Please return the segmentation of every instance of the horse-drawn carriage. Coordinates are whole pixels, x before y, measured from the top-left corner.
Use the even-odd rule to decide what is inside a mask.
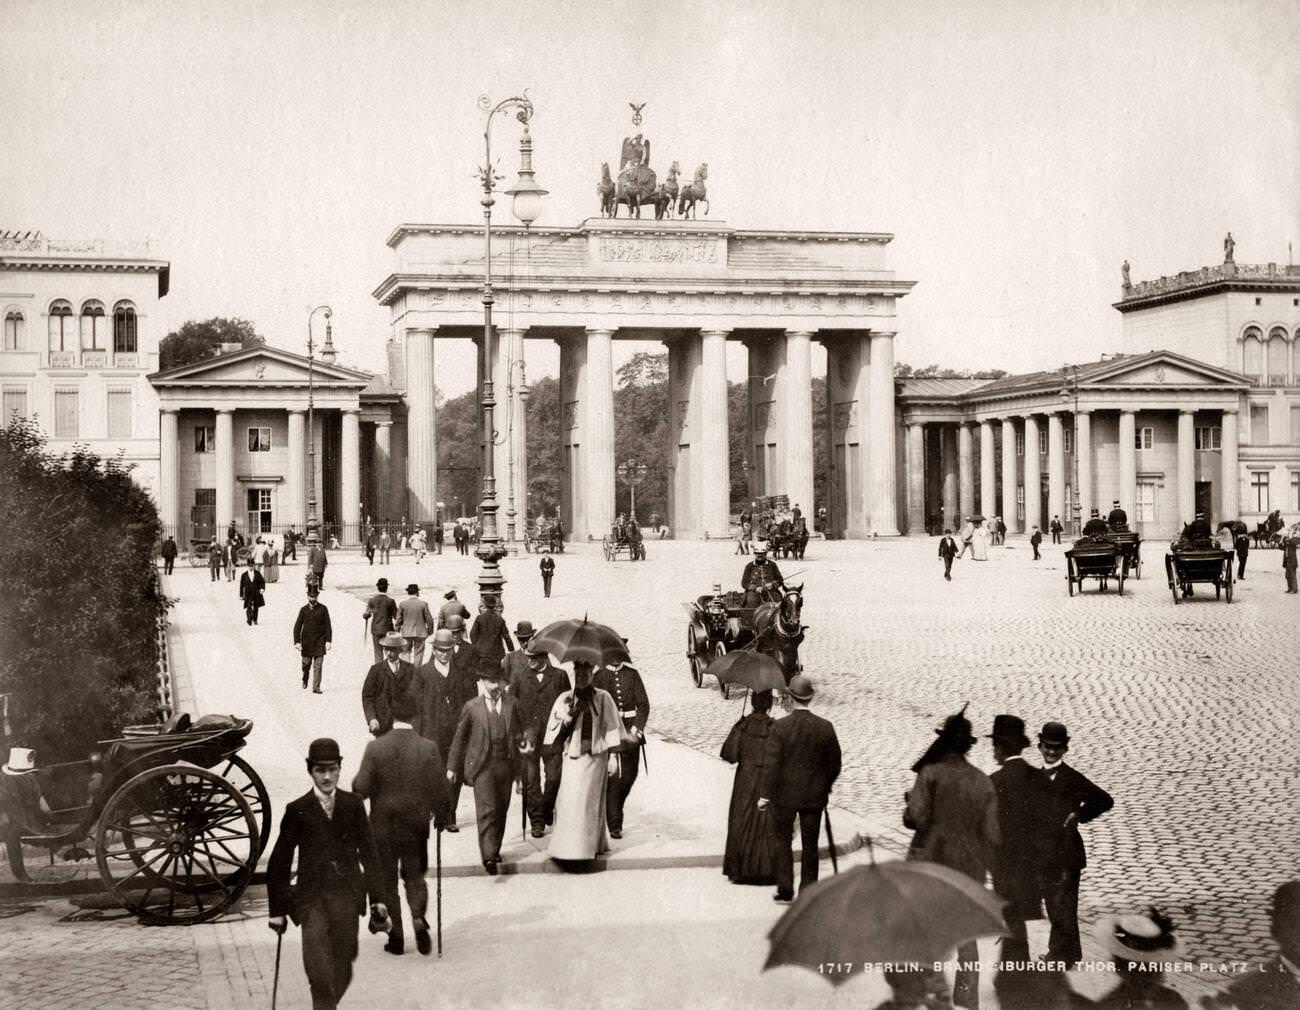
[[[1252,535],[1256,549],[1267,547],[1272,548],[1281,548],[1285,539],[1284,530],[1286,525],[1279,510],[1274,510],[1268,514],[1265,520],[1259,523]]]
[[[1197,583],[1214,584],[1217,599],[1223,598],[1227,603],[1231,603],[1233,594],[1233,569],[1234,551],[1221,548],[1215,540],[1179,540],[1172,544],[1170,553],[1164,555],[1169,588],[1175,604],[1179,603],[1181,598],[1193,597],[1193,586]]]
[[[623,555],[633,561],[641,561],[646,559],[646,550],[640,527],[632,517],[620,517],[613,525],[610,533],[602,538],[602,550],[605,561],[612,561]]]
[[[1111,579],[1116,582],[1119,596],[1123,596],[1123,586],[1128,573],[1129,561],[1120,545],[1113,539],[1113,534],[1103,537],[1084,537],[1075,541],[1073,547],[1065,552],[1069,595],[1074,596],[1076,585],[1082,595],[1084,580],[1090,578],[1098,581],[1100,591],[1105,592]]]
[[[254,723],[230,716],[207,716],[192,722],[188,715],[178,715],[161,726],[128,729],[125,737],[101,742],[102,753],[91,760],[45,766],[36,772],[55,819],[42,834],[24,834],[23,843],[56,851],[66,845],[64,858],[85,859],[91,854],[76,843],[92,838],[99,872],[105,888],[142,921],[160,925],[201,923],[219,915],[238,899],[251,880],[270,833],[271,806],[268,793],[258,774],[239,754]]]
[[[1124,530],[1112,530],[1107,537],[1116,544],[1123,558],[1123,565],[1127,574],[1136,579],[1141,579],[1141,541],[1140,536],[1136,531]]]
[[[801,623],[802,587],[767,585],[760,591],[757,604],[753,595],[742,591],[722,592],[720,586],[715,586],[714,592],[683,603],[689,619],[687,630],[687,656],[692,678],[697,688],[704,686],[704,677],[712,663],[734,650],[750,648],[769,655],[780,665],[786,683],[802,669],[798,656],[798,648],[804,637],[804,627]],[[723,698],[729,697],[728,684],[718,682]]]
[[[526,552],[537,552],[548,551],[552,553],[562,553],[564,549],[563,528],[560,520],[540,516],[537,520],[530,520],[526,526],[524,544]]]
[[[752,518],[752,528],[757,539],[768,543],[769,549],[774,557],[802,559],[810,536],[805,518],[791,509],[788,496],[783,494],[758,498],[755,512]]]

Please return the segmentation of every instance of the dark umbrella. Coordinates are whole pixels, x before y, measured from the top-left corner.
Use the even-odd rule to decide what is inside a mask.
[[[805,888],[769,933],[770,951],[764,969],[792,963],[817,971],[828,962],[929,962],[942,959],[959,945],[978,936],[1006,934],[1002,910],[1006,902],[960,872],[932,863],[920,861],[897,861],[858,867]],[[837,985],[851,979],[855,972],[822,974]]]
[[[782,690],[787,686],[780,664],[766,654],[746,649],[729,652],[713,661],[708,665],[708,672],[716,676],[719,683],[743,685],[756,692],[767,690]]]
[[[530,643],[530,648],[552,654],[560,662],[587,661],[598,667],[630,661],[630,656],[620,636],[612,628],[590,621],[584,616],[582,620],[570,619],[554,622],[542,629]]]

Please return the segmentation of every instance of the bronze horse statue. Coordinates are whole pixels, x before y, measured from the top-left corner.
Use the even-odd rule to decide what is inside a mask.
[[[753,625],[756,650],[770,656],[780,665],[787,685],[793,676],[800,672],[802,668],[798,658],[799,647],[804,638],[804,627],[801,623],[802,586],[790,586],[786,585],[779,603],[762,603],[754,611]]]
[[[709,211],[706,183],[708,172],[707,163],[702,163],[696,169],[693,182],[682,187],[678,202],[678,215],[684,218],[694,218],[696,214],[695,208],[697,202],[704,202],[706,215]]]
[[[615,217],[616,209],[615,193],[617,189],[612,179],[608,162],[602,162],[601,169],[601,178],[597,188],[597,192],[600,199],[600,210],[603,217]]]

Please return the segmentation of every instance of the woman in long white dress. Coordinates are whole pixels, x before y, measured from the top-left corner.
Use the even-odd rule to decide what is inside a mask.
[[[560,746],[563,760],[554,818],[554,827],[548,847],[550,857],[560,861],[593,859],[601,852],[608,851],[605,804],[609,752],[620,744],[622,724],[612,695],[592,685],[594,669],[591,663],[574,661],[574,689],[560,695],[553,704],[543,744]]]
[[[971,535],[972,556],[973,560],[982,561],[987,561],[990,537],[987,520],[976,522]]]

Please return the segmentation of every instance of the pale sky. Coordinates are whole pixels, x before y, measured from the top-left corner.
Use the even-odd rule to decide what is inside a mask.
[[[172,268],[171,294],[160,304],[162,333],[191,318],[246,317],[275,345],[302,351],[310,306],[333,304],[336,341],[346,363],[380,370],[388,316],[369,295],[393,266],[385,240],[397,223],[471,223],[480,221],[475,167],[483,157],[480,92],[495,100],[530,89],[537,178],[550,191],[542,224],[570,227],[597,213],[596,180],[631,128],[628,101],[642,102],[656,170],[709,162],[710,219],[738,228],[891,231],[890,267],[918,286],[899,304],[899,361],[1022,371],[1091,359],[1118,347],[1120,263],[1130,259],[1134,282],[1222,261],[1222,236],[1231,229],[1239,263],[1285,262],[1300,233],[1300,6],[1290,1],[1126,3],[990,2],[561,2],[169,2],[0,0],[0,229],[34,229],[56,238],[152,239]],[[492,136],[501,171],[514,179],[518,131],[512,119],[499,119]],[[442,384],[454,394],[472,383],[471,344],[464,342]],[[529,342],[529,376],[555,368],[551,345]]]

